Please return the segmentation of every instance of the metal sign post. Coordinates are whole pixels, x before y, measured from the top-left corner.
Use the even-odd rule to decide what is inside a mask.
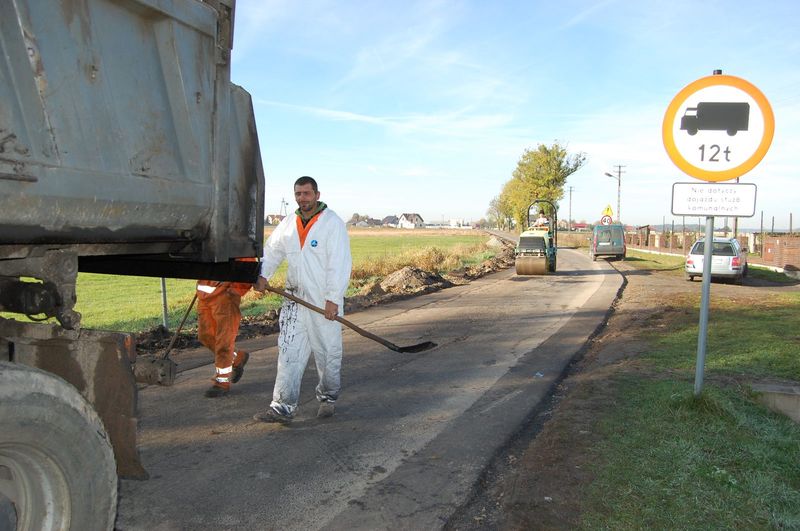
[[[161,277],[161,282],[162,308],[162,323],[165,330],[169,330],[168,325],[168,317],[167,294],[166,283],[165,278]]]
[[[707,339],[710,293],[713,239],[714,229],[714,217],[709,215],[706,219],[703,272],[702,279],[702,291],[699,324],[696,369],[694,391],[695,396],[699,396],[702,390]]]
[[[753,85],[742,79],[731,76],[723,76],[721,70],[716,70],[713,75],[699,79],[688,85],[677,94],[668,106],[662,126],[662,137],[667,154],[677,167],[692,177],[713,183],[736,179],[756,166],[763,158],[770,146],[774,132],[774,114],[765,96]],[[693,185],[689,183],[675,183],[673,187],[672,210],[673,215],[706,215],[706,220],[702,287],[694,394],[699,397],[702,390],[708,330],[711,272],[713,258],[714,216],[752,217],[755,211],[755,185],[728,184],[724,185]]]

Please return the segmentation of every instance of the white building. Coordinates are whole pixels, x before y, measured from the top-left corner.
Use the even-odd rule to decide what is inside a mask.
[[[424,225],[424,221],[420,215],[415,213],[404,213],[400,215],[398,222],[398,227],[401,228],[413,229],[416,228],[422,228]]]

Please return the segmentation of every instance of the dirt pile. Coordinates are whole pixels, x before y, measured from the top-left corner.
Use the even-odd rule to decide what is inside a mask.
[[[386,276],[380,284],[380,288],[387,293],[393,293],[416,294],[421,292],[425,293],[452,286],[453,284],[445,279],[440,275],[436,273],[432,273],[412,266],[407,266]]]

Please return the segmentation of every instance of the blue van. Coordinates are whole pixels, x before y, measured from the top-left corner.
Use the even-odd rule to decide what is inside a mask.
[[[598,225],[594,227],[590,245],[589,254],[593,261],[599,256],[612,256],[620,259],[624,259],[626,255],[626,246],[624,236],[624,227],[620,224],[612,224],[610,225]]]

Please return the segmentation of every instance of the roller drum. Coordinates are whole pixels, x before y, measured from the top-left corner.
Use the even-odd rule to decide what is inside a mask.
[[[515,260],[516,275],[542,275],[546,274],[547,268],[547,260],[545,256],[518,256]]]

